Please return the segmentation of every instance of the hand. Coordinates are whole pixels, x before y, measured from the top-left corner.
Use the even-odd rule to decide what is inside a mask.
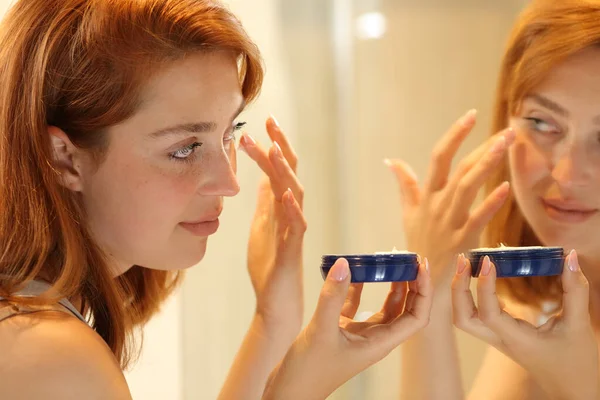
[[[505,182],[498,186],[479,207],[471,211],[471,207],[481,187],[493,171],[503,159],[507,149],[515,140],[515,132],[510,128],[495,135],[461,161],[455,173],[449,177],[452,161],[460,145],[475,125],[475,112],[474,109],[458,120],[437,144],[433,152],[428,176],[422,189],[420,188],[415,174],[407,164],[400,160],[385,160],[396,176],[401,190],[403,218],[408,250],[427,256],[435,269],[431,272],[435,287],[448,288],[448,299],[453,262],[455,255],[477,246],[482,230],[506,200],[509,192],[509,183]]]
[[[310,323],[298,337],[279,366],[273,373],[264,395],[263,399],[277,399],[296,400],[323,399],[352,377],[383,358],[402,342],[427,325],[431,308],[433,293],[426,260],[420,265],[417,280],[409,283],[403,282],[393,283],[382,310],[364,322],[357,322],[352,320],[359,306],[362,285],[350,285],[350,273],[347,261],[339,258],[329,272],[321,293],[316,310]]]
[[[552,398],[564,400],[597,399],[599,394],[598,387],[599,374],[598,359],[598,347],[590,320],[588,282],[579,266],[576,252],[572,251],[566,260],[562,275],[563,297],[563,308],[560,314],[552,317],[544,324],[537,327],[525,321],[514,318],[503,309],[496,295],[496,268],[487,256],[483,261],[481,274],[477,283],[478,309],[475,305],[469,287],[471,268],[468,260],[463,256],[459,256],[456,275],[452,284],[454,321],[457,327],[477,337],[493,346],[527,370],[539,386]]]
[[[259,166],[266,173],[259,188],[258,203],[252,225],[248,248],[248,270],[257,299],[257,315],[265,326],[266,332],[275,335],[280,339],[282,335],[289,336],[289,344],[297,334],[302,326],[303,306],[302,251],[306,222],[302,212],[303,188],[296,175],[297,157],[287,138],[273,118],[268,118],[266,128],[273,144],[268,152],[246,133],[240,139],[240,146]]]

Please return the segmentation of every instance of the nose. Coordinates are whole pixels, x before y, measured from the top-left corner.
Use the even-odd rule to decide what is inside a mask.
[[[591,174],[591,166],[588,160],[588,156],[586,152],[586,145],[577,143],[566,143],[564,147],[557,152],[552,170],[552,176],[559,186],[565,189],[568,189],[579,186],[583,186],[589,182]]]
[[[205,178],[201,183],[199,191],[204,195],[232,197],[238,194],[240,190],[239,183],[236,174],[236,159],[235,150],[229,153],[224,149],[214,155],[203,174]]]

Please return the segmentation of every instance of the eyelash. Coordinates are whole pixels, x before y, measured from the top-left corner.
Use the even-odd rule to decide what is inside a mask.
[[[195,142],[169,154],[169,158],[175,161],[179,162],[183,162],[192,163],[195,159],[195,149],[201,147],[203,143]],[[235,141],[236,137],[235,133],[243,128],[246,124],[246,122],[239,122],[234,125],[231,132],[223,138],[224,142]],[[177,156],[183,153],[190,153],[183,156]]]
[[[540,118],[529,117],[523,119],[528,122],[529,128],[530,128],[537,132],[544,134],[556,135],[560,133],[553,125],[547,122]],[[539,129],[539,124],[544,124],[555,129],[550,131]]]
[[[230,134],[226,137],[223,139],[226,141],[231,141],[231,140],[235,141],[236,139],[236,132],[242,129],[247,123],[245,122],[239,122],[234,125],[232,130]]]

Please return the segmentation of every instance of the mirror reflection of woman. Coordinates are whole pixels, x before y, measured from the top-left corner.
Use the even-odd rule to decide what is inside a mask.
[[[600,1],[570,0],[560,1],[540,0],[532,2],[516,21],[501,66],[491,138],[457,164],[456,170],[450,174],[450,166],[459,146],[475,125],[476,113],[469,111],[444,135],[433,152],[429,174],[420,187],[408,166],[399,160],[389,162],[403,190],[404,218],[409,249],[429,257],[436,294],[430,325],[403,348],[402,398],[437,399],[465,399],[461,379],[458,354],[453,331],[453,314],[456,326],[491,344],[468,399],[594,399],[598,394],[598,345],[595,337],[600,320],[600,119]],[[562,276],[495,280],[495,267],[488,259],[483,266],[484,274],[477,281],[478,309],[469,290],[470,265],[459,254],[478,246],[483,232],[483,247],[510,246],[561,246],[568,254]],[[479,206],[472,207],[479,189],[486,183],[484,200]],[[495,293],[502,295],[500,304]]]

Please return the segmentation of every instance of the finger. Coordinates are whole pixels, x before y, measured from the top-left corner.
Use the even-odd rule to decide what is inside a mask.
[[[516,132],[511,126],[493,135],[487,140],[479,146],[459,163],[457,170],[452,179],[455,180],[455,179],[459,180],[479,162],[485,155],[489,153],[491,147],[499,137],[504,137],[506,142],[506,148],[510,147],[514,142],[516,137]]]
[[[297,163],[298,159],[296,154],[287,137],[283,131],[280,127],[276,119],[272,116],[267,119],[266,125],[266,129],[269,136],[272,141],[276,142],[280,145],[282,152],[284,156],[291,168],[294,173],[297,171]]]
[[[496,270],[494,265],[490,260],[489,256],[485,256],[482,265],[478,281],[477,287],[479,311],[479,316],[483,323],[488,327],[505,343],[516,342],[522,344],[524,340],[528,339],[527,335],[529,331],[522,328],[521,324],[511,316],[501,309],[496,292]]]
[[[405,309],[404,315],[411,315],[420,320],[428,320],[431,307],[431,302],[433,298],[433,289],[430,277],[428,259],[424,258],[422,263],[419,266],[419,271],[416,280],[409,283],[408,287],[409,291],[407,295],[407,303]],[[409,301],[409,297],[411,297],[410,303]]]
[[[436,145],[432,153],[431,165],[425,185],[425,190],[431,192],[439,190],[445,186],[447,182],[452,160],[463,141],[475,124],[476,114],[476,110],[471,110],[455,123]]]
[[[402,160],[393,160],[385,159],[384,162],[392,171],[395,175],[399,184],[401,197],[404,207],[412,207],[419,204],[421,195],[416,175],[410,166]]]
[[[328,274],[320,294],[316,309],[311,322],[315,330],[325,332],[336,332],[339,328],[339,320],[342,309],[345,302],[350,284],[350,272],[348,262],[344,258],[340,258],[333,265]]]
[[[563,297],[563,317],[568,326],[579,325],[584,324],[588,327],[590,318],[589,309],[589,284],[579,265],[578,258],[576,251],[572,250],[566,258],[563,269],[562,277]]]
[[[427,258],[419,267],[419,271],[417,279],[418,291],[418,295],[415,299],[412,310],[404,312],[389,323],[375,326],[368,334],[369,338],[380,343],[387,351],[392,349],[426,326],[429,321],[433,299],[433,290],[430,277]]]
[[[417,280],[413,280],[408,282],[408,291],[405,303],[404,312],[410,312],[412,309],[419,290],[418,288],[418,284]]]
[[[281,148],[278,143],[275,141],[269,152],[269,160],[272,166],[274,173],[270,178],[274,193],[276,199],[281,199],[285,190],[291,189],[301,208],[303,204],[304,190],[296,175],[284,156]]]
[[[240,139],[240,147],[252,160],[256,162],[260,169],[271,179],[274,177],[274,173],[268,153],[253,137],[246,133],[244,133]]]
[[[464,228],[473,232],[478,232],[484,229],[494,216],[506,202],[510,192],[510,184],[506,180],[493,190],[484,200],[470,215]]]
[[[395,282],[391,284],[391,288],[387,296],[381,311],[381,313],[383,316],[382,323],[386,323],[396,318],[397,316],[402,314],[406,300],[408,291],[408,286],[407,282]]]
[[[454,194],[452,200],[451,207],[453,218],[452,222],[456,224],[465,220],[476,197],[482,186],[503,158],[506,151],[506,139],[501,135],[490,148],[486,156],[484,157],[459,180],[451,184],[454,188]]]
[[[462,253],[457,259],[457,269],[452,284],[452,313],[454,325],[458,328],[494,346],[498,346],[500,342],[496,334],[481,322],[478,315],[478,310],[474,300],[470,289],[471,273],[471,267],[470,262]]]
[[[303,240],[307,227],[307,223],[299,204],[296,200],[292,191],[289,189],[283,194],[283,201],[287,224],[287,231],[285,239],[285,250],[292,258],[297,259],[298,255],[302,254],[302,246]]]
[[[363,287],[363,283],[359,283],[355,284],[351,284],[346,299],[342,308],[341,315],[352,320],[355,316],[360,304],[361,295]]]

